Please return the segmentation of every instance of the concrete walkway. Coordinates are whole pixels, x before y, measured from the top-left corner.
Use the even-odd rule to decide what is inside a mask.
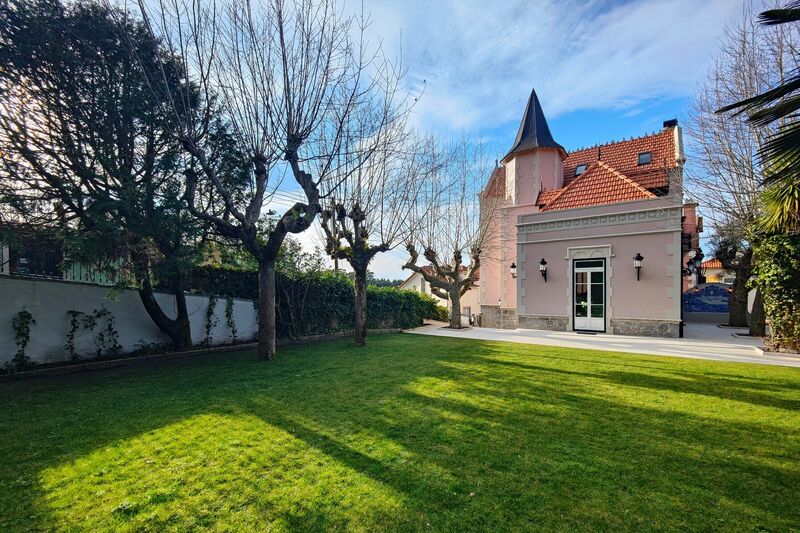
[[[457,331],[444,328],[440,322],[407,331],[408,333],[483,340],[512,342],[552,346],[635,353],[722,361],[754,363],[784,366],[800,367],[800,357],[766,354],[759,348],[762,344],[760,340],[732,336],[734,331],[744,332],[747,330],[734,330],[726,328],[720,328],[713,324],[688,324],[684,331],[685,337],[681,339],[625,336],[602,334],[589,335],[572,332],[563,332],[519,329],[511,330],[491,328],[474,328]]]

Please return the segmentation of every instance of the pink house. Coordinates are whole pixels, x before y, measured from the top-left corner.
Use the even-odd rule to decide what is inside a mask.
[[[514,144],[492,174],[482,196],[502,205],[493,216],[499,218],[482,250],[479,300],[482,326],[676,337],[680,335],[682,290],[684,286],[683,267],[690,251],[697,247],[699,224],[694,204],[682,204],[682,169],[685,161],[681,131],[676,120],[665,121],[662,131],[639,138],[608,143],[568,153],[552,136],[535,91],[530,96]]]

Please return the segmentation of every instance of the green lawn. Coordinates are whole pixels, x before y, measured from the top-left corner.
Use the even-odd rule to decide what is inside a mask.
[[[283,349],[277,363],[258,363],[251,353],[205,356],[154,365],[0,385],[0,530],[149,530],[209,528],[223,530],[576,530],[790,530],[800,525],[800,369],[784,368],[405,335],[371,336],[368,348],[357,349],[347,340]]]

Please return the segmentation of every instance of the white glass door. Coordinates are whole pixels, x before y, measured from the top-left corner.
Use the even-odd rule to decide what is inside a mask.
[[[574,265],[574,286],[573,290],[574,330],[605,331],[605,260],[600,258],[595,260],[575,260]]]

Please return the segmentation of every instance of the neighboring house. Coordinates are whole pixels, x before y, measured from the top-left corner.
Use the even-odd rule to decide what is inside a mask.
[[[478,269],[473,277],[472,284],[472,288],[465,293],[461,298],[461,315],[472,323],[472,317],[476,315],[480,312],[480,307],[478,302],[478,298],[480,282],[480,269]],[[413,290],[433,296],[441,305],[449,309],[452,308],[448,299],[441,298],[431,292],[430,284],[424,278],[420,273],[414,272],[399,286],[400,289]],[[432,272],[432,266],[424,266],[423,269]],[[462,269],[466,272],[466,266]]]
[[[732,284],[735,278],[735,272],[730,270],[724,270],[721,261],[718,259],[710,259],[703,262],[701,266],[702,272],[707,283],[717,283]]]
[[[681,333],[681,298],[685,283],[683,267],[691,251],[698,247],[702,221],[696,214],[696,204],[683,204],[682,193],[683,166],[685,161],[681,131],[676,120],[665,121],[661,131],[635,139],[624,140],[568,152],[553,138],[535,91],[530,96],[514,144],[491,176],[482,196],[487,206],[498,201],[502,204],[481,257],[482,280],[479,297],[483,326],[597,332],[675,337]]]
[[[52,279],[110,285],[120,283],[123,279],[123,271],[120,260],[112,261],[104,268],[93,266],[70,260],[65,255],[63,242],[56,238],[21,225],[6,225],[1,228],[6,235],[13,235],[13,238],[0,239],[0,275],[10,275],[23,277]]]

